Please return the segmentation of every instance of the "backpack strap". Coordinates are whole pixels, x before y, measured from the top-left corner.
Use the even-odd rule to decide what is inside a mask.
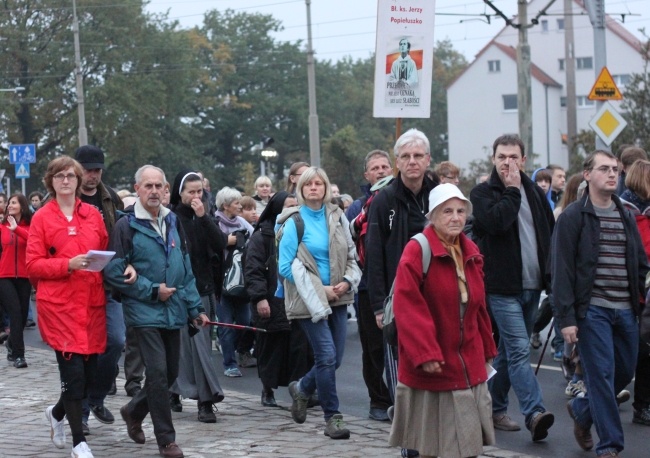
[[[420,244],[422,251],[422,263],[423,277],[427,275],[429,267],[431,260],[431,251],[429,243],[427,237],[422,233],[418,233],[411,238],[414,239]]]
[[[294,220],[295,228],[296,226],[298,244],[300,244],[302,240],[304,233],[304,221],[302,217],[299,213],[300,212],[296,212],[292,214],[291,213],[290,218]]]

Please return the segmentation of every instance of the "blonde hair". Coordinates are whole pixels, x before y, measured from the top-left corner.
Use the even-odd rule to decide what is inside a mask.
[[[304,205],[305,201],[302,190],[304,185],[316,177],[320,178],[325,183],[325,194],[322,202],[330,202],[332,198],[331,195],[331,185],[326,172],[322,168],[316,167],[310,167],[304,171],[297,183],[295,192],[298,201],[300,205]]]

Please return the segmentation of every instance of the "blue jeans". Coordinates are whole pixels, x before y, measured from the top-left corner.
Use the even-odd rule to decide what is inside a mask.
[[[530,348],[529,341],[534,323],[540,297],[540,290],[524,290],[520,295],[505,295],[487,294],[487,301],[496,323],[500,334],[498,353],[493,365],[497,373],[488,383],[489,390],[492,397],[492,406],[494,415],[505,413],[508,407],[508,393],[512,385],[518,399],[521,413],[525,416],[527,426],[536,412],[542,412],[546,410],[543,404],[541,389],[530,363]]]
[[[317,388],[319,398],[326,422],[334,415],[339,413],[339,402],[336,387],[336,379],[335,372],[341,364],[344,352],[346,338],[347,316],[347,307],[342,305],[332,307],[332,314],[325,320],[314,323],[309,319],[302,319],[298,320],[313,350],[315,363],[308,373],[299,381],[299,390],[309,397]]]
[[[126,328],[123,313],[122,304],[114,300],[108,291],[106,294],[106,310],[107,340],[105,352],[98,356],[96,371],[94,382],[88,385],[88,396],[83,401],[83,420],[87,422],[89,415],[89,409],[88,405],[103,406],[105,398],[113,383],[117,374],[118,363],[125,345],[126,335]]]
[[[575,398],[571,404],[578,423],[583,427],[587,428],[595,424],[599,440],[596,449],[597,456],[610,452],[621,452],[624,448],[624,435],[615,396],[630,383],[634,375],[638,352],[639,332],[637,320],[633,310],[619,310],[590,305],[585,318],[577,320],[578,334],[578,348],[588,394],[583,398]]]
[[[218,321],[232,324],[234,323],[245,326],[249,326],[251,318],[251,310],[248,300],[244,299],[236,298],[223,294],[216,305],[216,310]],[[217,331],[223,355],[223,363],[224,369],[237,368],[237,363],[235,355],[236,342],[238,335],[241,331],[230,328],[222,327],[218,327]]]

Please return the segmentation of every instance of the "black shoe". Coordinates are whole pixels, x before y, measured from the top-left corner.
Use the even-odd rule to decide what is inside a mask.
[[[275,400],[273,391],[265,392],[264,390],[261,395],[261,402],[262,406],[267,407],[278,407],[276,400]]]
[[[9,339],[4,342],[7,352],[7,360],[10,362],[14,362],[16,358],[13,355],[13,351],[11,347]]]
[[[637,410],[638,409],[634,409],[633,416],[633,422],[639,424],[650,426],[650,407],[646,406],[645,408]]]
[[[170,405],[172,412],[182,412],[182,404],[180,398],[180,396],[176,394],[171,394],[170,393],[169,398]]]
[[[369,418],[376,421],[390,421],[388,414],[386,409],[376,408],[371,407],[369,411]]]
[[[107,393],[107,395],[113,396],[116,395],[117,391],[116,383],[114,379],[111,386],[111,387]]]
[[[535,442],[545,439],[548,435],[548,429],[553,425],[554,421],[554,415],[547,411],[543,412],[540,412],[533,416],[531,420],[529,425],[529,429],[531,433],[532,439]]]
[[[82,433],[86,436],[90,435],[91,433],[87,422],[82,422]]]
[[[17,368],[27,368],[28,366],[24,358],[22,357],[16,357],[13,363],[14,367]]]
[[[89,405],[90,410],[95,418],[100,422],[106,424],[114,424],[114,416],[105,406],[101,406]]]
[[[33,320],[29,319],[26,320],[25,328],[29,328],[37,326],[36,325],[36,324]]]
[[[135,386],[126,392],[127,396],[130,397],[134,397],[143,389],[139,386]]]
[[[217,421],[216,416],[213,410],[212,402],[208,401],[206,402],[198,402],[198,421],[205,423],[216,423]]]
[[[6,331],[0,331],[0,344],[5,343],[5,340],[6,342],[9,336],[9,332],[8,334]]]

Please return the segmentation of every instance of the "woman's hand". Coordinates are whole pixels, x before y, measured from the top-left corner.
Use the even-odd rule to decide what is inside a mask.
[[[14,217],[13,216],[9,216],[7,217],[7,221],[9,224],[9,228],[12,232],[13,231],[16,229],[17,225],[17,223]]]
[[[190,205],[194,212],[197,217],[203,217],[205,214],[205,207],[203,203],[200,198],[196,198],[191,201]]]
[[[130,264],[128,264],[123,274],[125,278],[124,283],[129,284],[134,284],[137,278],[137,273],[134,267]]]
[[[350,284],[346,281],[342,281],[333,287],[333,290],[339,297],[346,293],[350,290]]]
[[[89,264],[89,262],[85,254],[81,254],[69,259],[68,268],[69,271],[85,269]]]
[[[257,303],[257,311],[260,317],[263,318],[270,318],[270,307],[268,302],[265,298]]]
[[[326,286],[322,287],[324,288],[328,302],[338,301],[339,297],[338,295],[335,291],[335,287],[331,286]]]
[[[429,361],[424,363],[421,366],[424,371],[429,374],[440,373],[442,372],[442,365],[444,365],[444,361],[440,363],[436,361]]]

